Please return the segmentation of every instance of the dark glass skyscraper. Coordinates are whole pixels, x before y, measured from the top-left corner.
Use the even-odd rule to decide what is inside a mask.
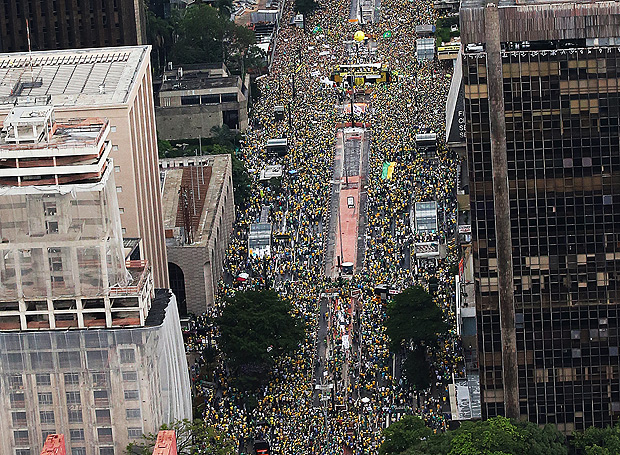
[[[30,40],[32,50],[70,49],[144,44],[146,39],[144,1],[140,0],[5,0],[0,3],[0,52],[16,52],[28,50],[28,39],[26,21],[29,21]]]
[[[610,2],[595,3],[553,2],[513,2],[501,0],[498,6],[475,1],[464,1],[461,8],[467,158],[469,170],[480,376],[484,417],[514,413],[538,424],[555,423],[563,431],[614,423],[620,416],[620,150],[619,142],[620,88],[620,3]]]

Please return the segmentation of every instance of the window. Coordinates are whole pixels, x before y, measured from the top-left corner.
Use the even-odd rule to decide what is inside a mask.
[[[96,420],[97,424],[110,424],[111,422],[110,413],[109,409],[99,409],[95,411],[96,415]]]
[[[15,449],[15,455],[31,455],[31,453],[30,449],[26,448],[18,448],[20,449]]]
[[[64,377],[65,385],[78,385],[80,381],[78,373],[65,373]]]
[[[46,230],[47,234],[51,234],[58,233],[58,222],[56,221],[46,221]]]
[[[62,271],[62,258],[60,257],[49,257],[49,267],[51,272],[58,271]]]
[[[28,445],[29,443],[29,434],[28,430],[17,430],[13,432],[14,434],[15,445]]]
[[[70,439],[72,442],[75,441],[84,441],[85,439],[84,429],[70,429]]]
[[[181,105],[196,105],[200,104],[200,96],[181,96]]]
[[[112,428],[97,428],[97,430],[98,438],[99,442],[111,442],[113,441],[112,434]]]
[[[137,372],[133,371],[126,371],[122,372],[122,378],[124,382],[136,382],[137,380]]]
[[[110,129],[111,132],[116,132],[116,126],[111,126]]]
[[[43,203],[44,211],[45,215],[48,216],[55,216],[57,213],[56,202],[54,201],[48,201]]]
[[[68,405],[79,404],[81,404],[80,392],[78,391],[72,391],[70,392],[66,392],[66,400]]]
[[[125,400],[138,400],[139,398],[139,391],[137,390],[125,390],[124,392],[124,396]]]
[[[24,393],[22,392],[14,392],[10,394],[10,404],[12,408],[25,408],[25,404]]]
[[[235,93],[226,93],[221,95],[221,101],[224,102],[236,102],[237,100],[237,94]]]
[[[142,428],[128,428],[128,436],[130,439],[134,439],[141,438],[143,433],[142,430]]]
[[[21,375],[22,374],[18,375],[13,375],[9,376],[9,387],[13,389],[22,389],[23,387],[23,379]]]
[[[115,173],[120,173],[120,166],[114,166],[114,169]]]
[[[53,400],[52,393],[50,392],[41,392],[39,393],[38,394],[38,399],[39,405],[51,405],[53,404]]]
[[[116,188],[116,192],[119,193],[123,192],[122,191],[122,186],[117,186]]]
[[[109,406],[108,392],[106,391],[93,391],[95,406],[100,407]]]
[[[86,455],[86,448],[82,447],[73,447],[71,450],[71,455]]]
[[[82,411],[81,409],[73,410],[69,409],[71,410],[68,410],[68,417],[69,423],[81,423],[83,422]]]
[[[114,451],[113,447],[101,447],[99,450],[99,455],[114,455]]]
[[[120,352],[120,360],[122,364],[133,363],[135,362],[135,351],[132,349],[121,349]]]
[[[54,424],[55,422],[54,412],[52,411],[40,411],[40,418],[41,424]]]
[[[125,212],[125,209],[122,207],[119,208],[119,213],[122,214],[126,213]]]
[[[36,374],[36,384],[39,386],[50,386],[51,384],[51,379],[50,374]]]
[[[122,228],[122,230],[121,228],[122,234],[126,234],[126,228]]]
[[[219,93],[214,95],[202,95],[201,99],[201,103],[204,104],[219,104],[220,102],[220,97]]]
[[[104,372],[94,372],[96,373],[92,373],[92,376],[93,386],[98,387],[107,387],[107,374]]]
[[[27,426],[27,419],[26,412],[12,412],[12,423],[14,427],[22,427]]]
[[[126,409],[126,418],[129,420],[141,419],[141,413],[140,409]]]
[[[59,352],[58,357],[58,362],[60,367],[63,368],[80,369],[82,365],[81,358],[81,352],[78,350],[73,350],[75,351]]]
[[[112,148],[113,151],[118,151],[118,145],[113,145]],[[119,167],[120,169],[120,166]]]
[[[44,441],[48,438],[46,437],[50,435],[56,434],[56,430],[54,429],[47,429],[42,431],[42,441]]]

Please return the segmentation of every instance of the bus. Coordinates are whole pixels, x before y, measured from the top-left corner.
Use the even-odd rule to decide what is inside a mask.
[[[285,138],[278,139],[270,139],[267,141],[266,148],[267,155],[273,157],[277,156],[280,157],[286,156],[288,152],[288,140]]]
[[[392,75],[388,67],[379,63],[368,63],[364,64],[344,64],[336,66],[334,71],[331,75],[330,79],[336,83],[340,83],[353,80],[356,86],[366,83],[389,83],[392,79]]]

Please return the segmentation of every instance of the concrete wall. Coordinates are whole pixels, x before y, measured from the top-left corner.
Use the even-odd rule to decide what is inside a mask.
[[[203,313],[213,304],[217,290],[217,283],[222,276],[225,253],[228,246],[235,216],[234,196],[232,181],[232,165],[229,159],[220,185],[216,203],[208,204],[207,207],[215,207],[210,217],[211,223],[204,228],[208,231],[202,235],[208,236],[208,240],[201,244],[185,246],[167,246],[168,262],[176,264],[184,273],[187,311],[198,315]]]
[[[247,103],[228,102],[216,105],[196,105],[176,107],[158,107],[155,109],[157,124],[157,131],[160,139],[169,140],[177,140],[203,137],[208,137],[212,136],[211,129],[214,127],[221,127],[223,124],[223,111],[236,110],[239,112],[239,130],[245,130],[248,126]]]

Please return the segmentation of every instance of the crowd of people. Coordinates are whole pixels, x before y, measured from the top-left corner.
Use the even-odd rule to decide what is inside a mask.
[[[418,62],[415,57],[415,25],[434,24],[438,17],[430,0],[381,0],[379,20],[364,26],[365,35],[376,45],[371,58],[387,65],[394,73],[393,83],[369,87],[364,99],[371,106],[355,119],[370,125],[367,188],[368,199],[365,254],[363,264],[351,280],[335,282],[325,275],[325,258],[330,219],[330,201],[337,125],[348,120],[339,105],[343,93],[327,81],[334,66],[360,57],[350,56],[343,41],[349,40],[361,25],[349,21],[350,2],[320,0],[318,10],[307,18],[306,31],[294,26],[279,29],[270,75],[259,80],[260,98],[251,111],[250,127],[244,138],[240,155],[247,169],[253,170],[251,196],[244,210],[239,211],[225,262],[225,275],[214,307],[193,322],[187,349],[198,354],[192,370],[197,407],[208,424],[236,438],[243,451],[254,438],[268,440],[272,453],[285,455],[306,454],[376,453],[382,439],[382,429],[404,412],[420,414],[437,432],[445,428],[445,399],[448,379],[462,367],[455,331],[440,340],[439,348],[431,353],[435,381],[429,390],[415,391],[394,376],[393,361],[384,325],[385,305],[374,293],[375,285],[385,283],[400,290],[415,284],[427,286],[433,277],[439,285],[434,297],[448,320],[454,326],[454,281],[447,268],[457,260],[454,239],[457,214],[455,192],[457,160],[441,144],[433,161],[416,152],[415,136],[417,131],[434,131],[441,142],[444,135],[444,109],[452,68],[437,61]],[[217,359],[210,364],[203,357],[204,337],[218,339],[211,322],[237,288],[234,278],[247,273],[243,288],[261,288],[268,284],[293,303],[295,315],[305,321],[308,333],[296,354],[279,359],[265,386],[251,407],[243,394],[231,386],[225,362]],[[288,235],[273,241],[268,256],[251,255],[247,248],[249,225],[259,221],[264,207],[270,207],[268,220]],[[411,207],[415,201],[436,200],[444,213],[438,231],[415,235],[410,227]],[[441,241],[447,253],[432,267],[406,260],[418,241]],[[329,403],[316,406],[317,364],[336,383]],[[283,165],[284,175],[279,188],[259,179],[259,171],[275,161]],[[275,159],[264,152],[267,139],[288,137],[289,149],[287,156]],[[318,328],[328,317],[346,321],[347,331],[332,330],[329,340],[318,340]],[[340,307],[325,314],[321,309],[321,297],[327,289],[338,290]],[[273,113],[275,105],[286,105],[291,117],[276,121]],[[384,161],[397,163],[391,179],[384,179],[381,172]],[[281,23],[287,24],[292,14],[293,0],[286,0]],[[318,358],[317,344],[322,341],[329,345],[327,358]],[[352,339],[343,344],[343,334]]]

